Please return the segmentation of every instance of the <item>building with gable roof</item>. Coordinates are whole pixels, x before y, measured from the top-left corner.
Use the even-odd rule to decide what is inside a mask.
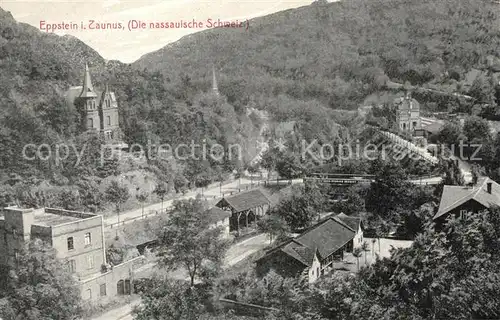
[[[352,251],[353,243],[357,233],[353,228],[361,225],[353,219],[345,219],[346,215],[338,217],[330,217],[307,229],[300,235],[283,243],[277,247],[269,251],[261,258],[257,262],[257,274],[262,276],[271,270],[273,270],[284,277],[295,277],[301,274],[307,273],[309,283],[313,283],[321,276],[332,271],[334,262],[343,260],[344,252]],[[348,221],[351,226],[347,225]]]
[[[239,231],[241,227],[247,227],[259,217],[264,216],[270,208],[271,202],[261,189],[254,189],[246,192],[242,192],[232,196],[222,198],[215,206],[223,210],[231,212],[230,223],[230,231]]]
[[[462,217],[470,213],[478,213],[487,210],[493,206],[500,206],[500,185],[488,177],[480,177],[475,186],[455,186],[445,185],[443,191],[440,202],[439,208],[433,219],[438,223],[444,223],[447,217],[453,216],[458,217]]]

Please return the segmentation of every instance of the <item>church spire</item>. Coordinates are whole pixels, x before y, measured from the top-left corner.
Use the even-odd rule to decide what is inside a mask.
[[[212,70],[212,90],[218,97],[219,93],[217,83],[215,71],[215,67],[213,65]]]
[[[80,97],[87,98],[93,97],[97,97],[96,92],[95,94],[91,80],[91,78],[89,68],[87,62],[85,65],[85,72],[83,81],[83,85],[82,92],[81,91]]]

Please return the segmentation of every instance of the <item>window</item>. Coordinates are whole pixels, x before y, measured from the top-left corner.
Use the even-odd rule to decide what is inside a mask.
[[[460,218],[463,219],[465,218],[467,214],[467,210],[460,210]]]
[[[106,290],[106,284],[101,284],[100,287],[100,296],[105,296],[107,295]]]
[[[86,246],[91,245],[91,233],[86,233],[85,236],[85,244]]]
[[[124,283],[124,294],[130,295],[131,293],[131,283],[129,279],[126,279]]]
[[[414,129],[415,127],[416,129],[417,123],[415,120],[412,124]]]
[[[86,299],[90,300],[91,298],[92,300],[92,293],[91,289],[87,289],[86,292]]]
[[[110,116],[107,116],[107,125],[111,125],[111,120]]]
[[[94,268],[94,257],[91,255],[90,254],[87,258],[88,265],[88,269],[90,269]]]
[[[73,250],[74,248],[74,244],[73,237],[68,237],[67,240],[67,244],[68,250]]]
[[[74,260],[69,260],[68,263],[68,269],[70,273],[75,273],[76,269],[76,261]]]
[[[93,118],[89,118],[88,121],[88,126],[89,128],[93,128],[94,127],[93,122]]]

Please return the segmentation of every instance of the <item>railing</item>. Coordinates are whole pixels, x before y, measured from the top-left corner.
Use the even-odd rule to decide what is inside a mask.
[[[439,161],[437,158],[427,153],[419,148],[414,144],[413,143],[402,138],[393,133],[384,131],[380,131],[380,133],[398,145],[405,147],[407,150],[417,155],[423,159],[433,164],[437,164]]]
[[[122,226],[131,222],[144,219],[162,214],[167,214],[168,212],[168,208],[164,208],[166,209],[163,209],[163,213],[161,210],[148,210],[148,212],[143,215],[135,217],[129,218],[127,218],[122,221],[114,223],[106,223],[105,226],[107,228],[111,228],[111,229],[115,227]]]
[[[143,215],[139,215],[135,217],[130,217],[118,222],[110,223],[105,223],[105,227],[112,229],[136,221],[152,217],[161,215],[168,214],[170,207],[167,207],[162,210],[149,210]],[[236,194],[260,187],[269,184],[266,182],[258,181],[250,185],[246,185],[236,188],[232,191],[226,191],[219,195],[208,196],[202,195],[202,196],[206,201],[211,200],[215,200],[219,199]]]
[[[304,182],[317,182],[333,184],[342,185],[351,185],[361,183],[369,183],[373,182],[374,179],[353,179],[355,178],[349,179],[340,179],[326,178],[306,177],[307,178],[303,178]]]

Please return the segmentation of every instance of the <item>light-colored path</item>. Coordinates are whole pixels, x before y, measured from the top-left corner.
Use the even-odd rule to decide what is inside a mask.
[[[224,264],[227,266],[232,266],[243,260],[254,253],[261,250],[270,245],[269,238],[267,234],[260,234],[236,244],[230,247],[227,252]]]
[[[359,268],[374,263],[377,257],[383,258],[390,257],[390,252],[392,248],[407,248],[412,245],[413,241],[405,240],[398,240],[382,238],[380,240],[380,247],[379,244],[379,240],[374,238],[375,242],[372,242],[373,239],[369,238],[362,239],[367,242],[369,246],[368,251],[362,253],[362,255],[359,259]],[[357,258],[352,255],[352,253],[348,253],[344,255],[344,261],[339,263],[335,263],[335,268],[345,268],[352,272],[357,272]]]

